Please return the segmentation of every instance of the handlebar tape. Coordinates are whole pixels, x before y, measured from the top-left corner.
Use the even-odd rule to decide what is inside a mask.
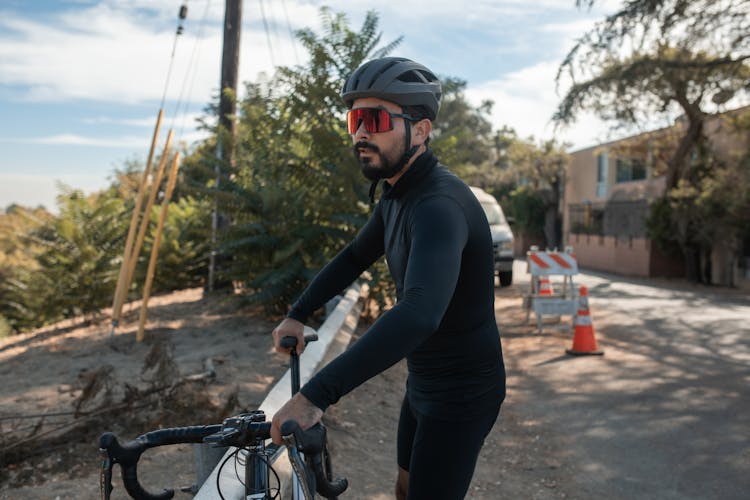
[[[280,346],[286,348],[292,348],[296,347],[297,343],[297,338],[292,336],[284,336],[280,341]],[[318,334],[310,334],[304,336],[305,345],[311,342],[318,340]]]
[[[108,453],[112,463],[118,463],[121,468],[121,473],[125,489],[131,497],[140,500],[166,500],[174,497],[174,490],[164,489],[161,493],[153,494],[146,491],[140,484],[137,477],[137,463],[142,453],[146,450],[158,446],[182,443],[201,443],[204,437],[221,431],[221,425],[206,425],[163,429],[147,433],[131,441],[121,444],[112,432],[103,433],[99,440],[100,448]]]

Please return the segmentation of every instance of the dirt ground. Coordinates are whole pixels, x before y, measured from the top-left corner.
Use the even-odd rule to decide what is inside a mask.
[[[535,333],[536,325],[526,321],[526,315],[522,307],[521,286],[496,289],[495,310],[500,328],[508,378],[507,383],[508,393],[500,415],[482,450],[467,498],[481,500],[515,499],[536,500],[576,498],[575,486],[570,479],[573,472],[565,450],[549,431],[517,411],[528,394],[534,394],[534,389],[527,386],[521,391],[519,387],[524,371],[516,354],[535,350],[541,342],[558,342],[562,346],[569,342],[570,333],[552,331],[541,336]],[[327,412],[325,420],[329,430],[337,474],[346,476],[352,486],[348,498],[382,500],[394,498],[393,490],[396,473],[395,456],[395,435],[406,376],[406,365],[403,361],[384,373],[370,380],[344,398]],[[459,434],[446,440],[446,453],[450,453],[450,440],[460,438]],[[553,326],[563,326],[552,317]]]
[[[160,426],[218,422],[216,414],[227,407],[232,414],[258,405],[272,384],[286,369],[286,359],[272,352],[269,333],[275,323],[219,297],[204,298],[199,288],[154,298],[150,304],[146,343],[134,342],[138,314],[137,303],[127,310],[114,338],[110,337],[110,323],[106,318],[86,326],[70,322],[29,334],[0,341],[0,431],[5,461],[21,447],[31,456],[0,470],[0,499],[99,499],[97,438],[106,429],[127,439]],[[514,362],[515,356],[551,338],[532,334],[534,327],[525,321],[518,287],[497,290],[496,311],[502,334],[508,372],[508,396],[496,426],[486,441],[468,497],[478,499],[518,498],[531,499],[574,498],[567,480],[573,472],[565,459],[565,449],[539,425],[516,412],[529,390],[517,391],[523,372]],[[363,385],[328,411],[325,420],[331,432],[332,452],[337,473],[348,477],[351,486],[344,498],[380,500],[391,498],[395,473],[395,431],[405,377],[405,363],[401,363]],[[191,446],[187,445],[144,453],[141,481],[155,492],[164,487],[189,487],[193,481]],[[126,398],[128,387],[136,386],[141,396],[153,388],[160,365],[144,370],[145,361],[158,350],[171,351],[173,384],[184,388],[171,396],[177,406],[168,406],[162,392],[155,398],[144,398],[115,412],[102,413],[102,408],[113,408]],[[39,436],[42,431],[63,436],[42,449],[16,443]],[[97,392],[85,383],[105,372],[110,392],[108,404],[104,389]],[[206,371],[206,359],[211,359],[216,373],[213,379],[200,378]],[[115,498],[125,498],[123,488],[116,483]],[[200,381],[178,384],[191,374]],[[550,334],[564,343],[569,334]],[[192,494],[178,492],[175,498],[190,498]],[[144,403],[133,413],[128,411],[140,401]],[[74,419],[76,404],[81,415]]]
[[[63,437],[26,459],[0,468],[0,499],[99,499],[97,439],[107,429],[127,439],[161,426],[219,422],[216,413],[229,406],[231,414],[258,406],[275,380],[287,369],[285,358],[272,352],[269,332],[276,323],[257,314],[238,309],[220,298],[203,298],[201,290],[187,290],[151,300],[146,342],[134,342],[138,314],[137,305],[131,305],[113,339],[107,318],[89,325],[66,323],[31,334],[0,341],[0,435],[4,461],[19,448],[16,444],[52,429]],[[581,382],[580,388],[568,386],[575,373],[594,373],[604,365],[598,355],[565,362],[564,348],[569,347],[572,333],[551,328],[540,336],[525,318],[521,297],[522,285],[496,290],[496,314],[501,331],[508,376],[508,395],[499,419],[484,446],[467,499],[520,499],[603,498],[583,493],[580,485],[599,471],[585,468],[573,452],[577,436],[565,428],[552,428],[540,417],[557,411],[549,384],[537,376],[540,370],[560,374],[563,389],[575,402],[599,378]],[[349,479],[350,489],[342,498],[380,500],[392,498],[395,469],[395,432],[406,370],[403,362],[362,385],[326,413],[335,471]],[[96,393],[88,384],[94,374],[108,374],[111,406],[133,394],[146,395],[159,369],[170,372],[160,364],[143,371],[146,360],[160,350],[172,352],[172,385],[206,371],[205,360],[212,359],[216,378],[179,385],[185,389],[167,397],[146,398],[136,412],[100,413],[107,406],[104,389]],[[190,487],[194,480],[192,449],[187,445],[144,453],[141,479],[154,493],[165,487]],[[609,318],[606,311],[596,310],[597,331],[607,331]],[[609,345],[608,362],[630,356],[625,351],[614,357]],[[114,498],[126,498],[120,483],[115,483]],[[63,424],[84,423],[66,435]],[[190,492],[178,492],[175,498],[191,498]],[[661,498],[654,491],[640,498]],[[169,407],[170,397],[183,406]],[[587,423],[569,422],[578,430]],[[446,438],[446,453],[450,453],[450,435]],[[81,417],[72,417],[77,404]],[[145,414],[151,418],[133,418]]]
[[[199,288],[151,298],[145,342],[135,342],[140,304],[128,305],[113,338],[108,317],[87,325],[69,321],[34,333],[0,340],[0,441],[4,463],[21,449],[30,458],[0,468],[0,499],[76,499],[99,498],[99,469],[98,437],[104,431],[112,431],[128,440],[144,432],[161,427],[221,422],[221,413],[253,409],[262,402],[271,384],[287,370],[286,360],[272,351],[269,334],[276,322],[239,308],[224,296],[205,298]],[[162,487],[190,487],[193,481],[191,444],[144,453],[141,479],[156,492]],[[92,387],[91,380],[104,379],[107,387]],[[215,371],[215,377],[207,377],[207,360]],[[127,498],[120,486],[114,498]],[[46,439],[43,447],[36,445],[40,436]],[[153,366],[146,370],[149,360]]]

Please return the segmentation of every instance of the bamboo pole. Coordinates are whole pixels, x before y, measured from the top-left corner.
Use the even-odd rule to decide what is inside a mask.
[[[174,157],[170,170],[168,182],[164,199],[162,203],[160,215],[155,235],[144,288],[144,293],[140,313],[138,330],[136,336],[136,341],[141,342],[144,337],[145,326],[147,314],[148,301],[155,271],[156,263],[164,225],[171,196],[175,186],[179,162],[179,152],[177,152]]]
[[[112,312],[112,328],[109,336],[114,336],[115,330],[119,323],[121,309],[125,291],[123,286],[125,280],[128,263],[134,239],[144,193],[150,173],[153,156],[155,150],[161,124],[163,117],[163,109],[160,109],[158,115],[154,131],[147,161],[141,182],[136,196],[136,200],[126,241],[124,252],[113,301]]]
[[[170,130],[167,139],[161,159],[159,163],[155,178],[152,184],[152,188],[149,194],[143,216],[140,225],[136,241],[128,260],[129,264],[123,289],[127,291],[132,283],[135,270],[141,250],[145,235],[151,220],[150,213],[154,203],[165,172],[174,131]],[[128,293],[123,293],[123,301]],[[122,302],[119,307],[122,308]],[[120,312],[118,309],[118,316]]]

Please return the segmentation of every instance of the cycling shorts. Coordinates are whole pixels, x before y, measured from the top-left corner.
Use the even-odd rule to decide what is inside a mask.
[[[433,418],[419,413],[408,403],[408,397],[404,397],[401,410],[397,438],[397,455],[399,467],[409,472],[408,500],[460,500],[464,498],[469,487],[479,453],[486,437],[496,421],[500,407],[499,401],[497,407],[469,420],[456,421]]]

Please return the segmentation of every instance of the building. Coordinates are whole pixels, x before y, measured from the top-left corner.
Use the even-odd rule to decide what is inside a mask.
[[[685,275],[685,264],[681,255],[666,255],[647,237],[646,220],[652,202],[664,194],[666,185],[663,165],[678,141],[683,124],[678,120],[673,126],[572,152],[571,161],[567,171],[563,201],[563,242],[573,248],[582,267],[624,275],[647,277],[680,277]],[[735,160],[750,150],[750,134],[747,130],[740,132],[732,123],[738,117],[750,115],[750,106],[726,113],[709,117],[705,124],[704,131],[714,150],[722,159]],[[717,244],[711,253],[711,280],[714,284],[743,286],[750,281],[750,242],[739,243],[740,250],[723,248]],[[726,276],[729,267],[732,276]]]

